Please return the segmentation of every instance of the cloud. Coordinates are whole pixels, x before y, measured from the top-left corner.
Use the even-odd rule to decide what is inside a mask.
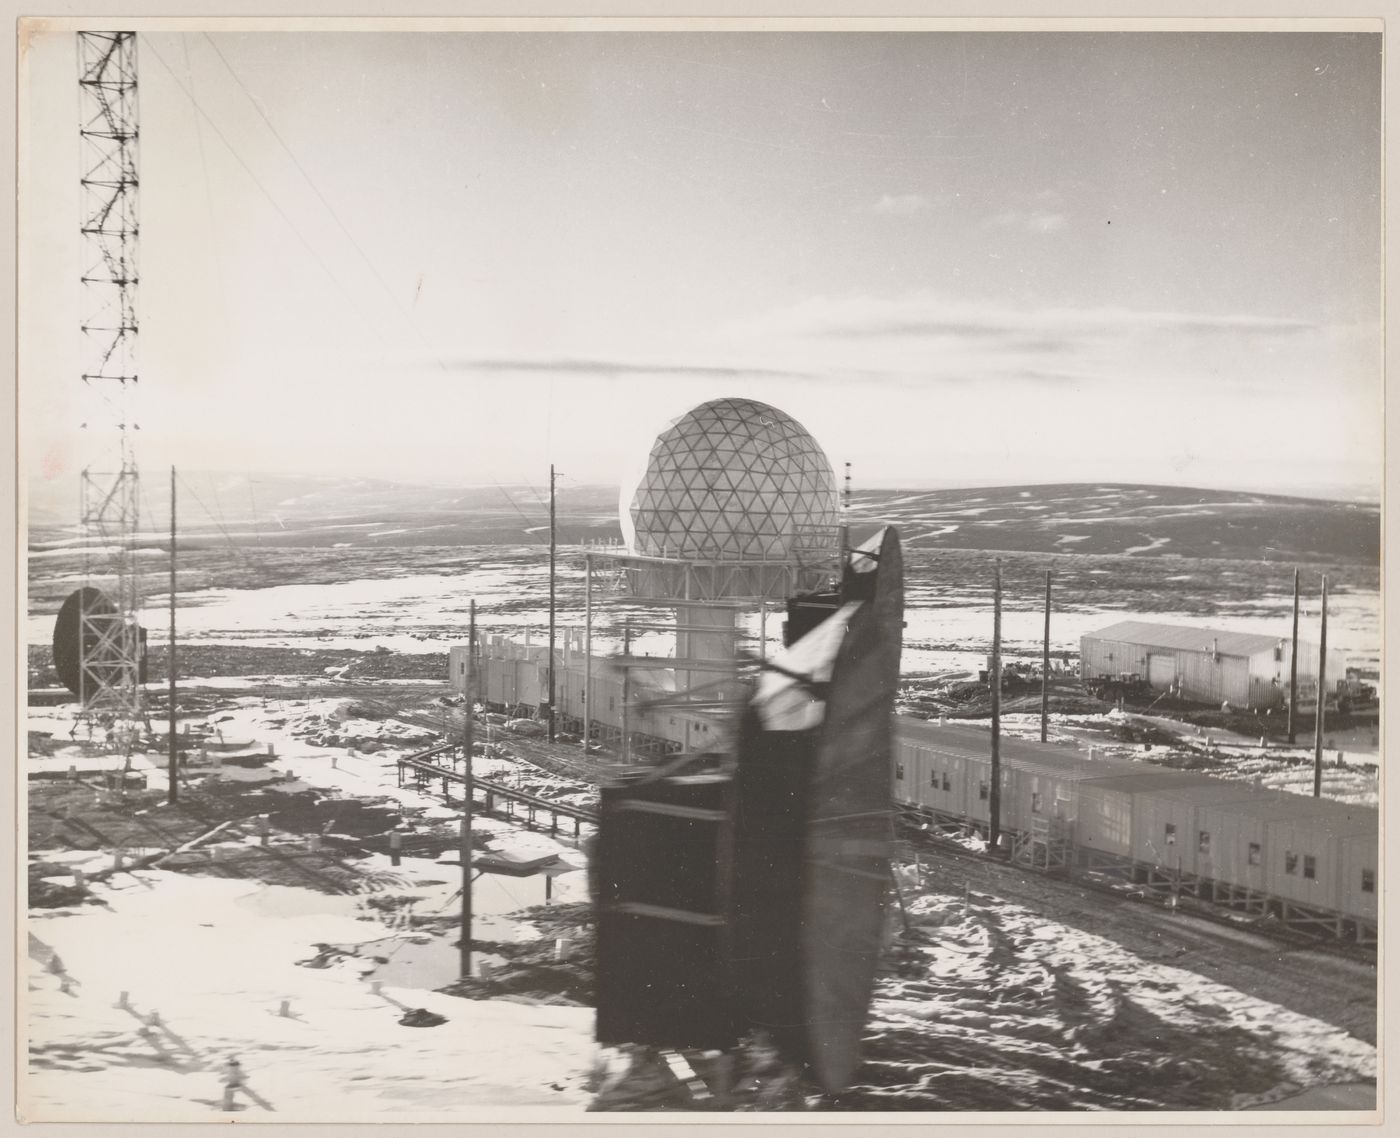
[[[733,330],[740,339],[901,340],[917,337],[958,340],[968,347],[1062,352],[1066,344],[1094,340],[1114,340],[1164,334],[1195,334],[1288,337],[1321,330],[1313,321],[1237,313],[1213,314],[1103,306],[1079,308],[1063,307],[1021,308],[994,302],[951,301],[927,291],[896,297],[816,297],[752,320]]]
[[[986,228],[1013,228],[1033,233],[1046,234],[1063,230],[1069,226],[1066,214],[1041,210],[1029,211],[1010,210],[991,215],[983,220],[982,225]]]
[[[1055,386],[1074,385],[1099,382],[1101,377],[1087,374],[1031,369],[1026,369],[1018,373],[1015,378],[1041,385],[1051,385]]]
[[[923,320],[892,317],[888,320],[874,319],[864,322],[845,325],[833,324],[826,327],[812,330],[813,335],[836,338],[867,338],[871,339],[909,337],[949,338],[967,340],[999,340],[1019,331],[1013,326],[1001,326],[994,324],[932,318]]]
[[[930,199],[920,194],[902,194],[898,195],[882,194],[870,209],[872,213],[882,216],[909,216],[928,208],[931,204]]]
[[[1290,336],[1317,330],[1318,326],[1311,322],[1247,316],[1216,317],[1196,316],[1185,314],[1162,314],[1170,318],[1162,325],[1181,332],[1238,334],[1243,333],[1260,333],[1273,336]]]
[[[1011,384],[1052,397],[1104,390],[1105,384],[1133,391],[1243,392],[1251,384],[1264,384],[1270,391],[1307,389],[1326,369],[1347,374],[1368,374],[1337,341],[1337,329],[1303,319],[1235,312],[1199,312],[1108,306],[1030,306],[995,300],[956,300],[928,289],[894,296],[818,296],[732,324],[724,337],[730,358],[852,379],[863,373],[887,385],[904,376],[912,385],[968,394]]]
[[[563,374],[593,377],[644,375],[677,375],[724,378],[761,377],[800,379],[813,377],[807,372],[761,367],[749,367],[738,365],[702,365],[667,362],[646,362],[587,359],[460,358],[443,361],[449,370],[484,373]]]

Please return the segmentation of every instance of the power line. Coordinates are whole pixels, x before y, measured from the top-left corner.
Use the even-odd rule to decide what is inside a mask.
[[[216,526],[236,558],[240,559],[247,568],[260,572],[263,567],[243,549],[236,544],[223,522],[220,510],[220,517],[216,517],[193,487],[184,476],[177,473],[178,482],[185,487],[204,511],[206,515]]]
[[[319,267],[352,306],[358,309],[359,305],[347,291],[339,279],[309,242],[298,225],[286,212],[219,127],[180,80],[172,67],[164,59],[147,36],[149,50],[165,69],[176,86],[209,125],[215,134],[295,235]]]
[[[502,485],[496,482],[492,482],[506,500],[516,511],[527,524],[537,524],[534,520],[528,517],[521,509],[517,502],[510,496]]]
[[[318,199],[387,295],[396,306],[425,349],[429,350],[438,366],[443,371],[449,370],[441,358],[432,353],[408,310],[404,306],[398,295],[387,282],[288,144],[209,34],[205,32],[203,36],[238,86]]]

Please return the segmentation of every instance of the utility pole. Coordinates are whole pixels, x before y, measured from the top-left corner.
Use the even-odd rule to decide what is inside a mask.
[[[547,702],[547,716],[548,738],[551,743],[555,741],[556,733],[555,698],[556,685],[555,672],[556,606],[556,522],[555,489],[556,476],[555,467],[551,463],[549,494],[549,619],[547,681],[548,685]]]
[[[1040,742],[1046,742],[1048,735],[1048,716],[1050,657],[1051,586],[1052,574],[1050,570],[1045,571],[1045,613],[1042,664],[1042,676]]]
[[[1290,691],[1288,713],[1288,740],[1290,745],[1296,744],[1296,708],[1298,696],[1297,675],[1300,584],[1300,571],[1295,567],[1294,578],[1292,635],[1290,663]]]
[[[178,755],[176,699],[176,539],[176,471],[172,464],[170,475],[170,552],[169,575],[169,624],[168,675],[168,800],[171,805],[176,804],[178,797]]]
[[[460,919],[460,978],[467,979],[471,976],[472,901],[472,848],[471,844],[473,809],[473,719],[476,672],[476,608],[474,598],[469,606],[469,644],[465,690],[463,740],[464,766],[464,799],[460,833],[460,852],[462,872],[462,899]]]
[[[1322,779],[1322,763],[1325,723],[1326,682],[1327,620],[1327,578],[1324,574],[1322,578],[1321,612],[1315,724],[1313,797],[1321,797]]]
[[[995,854],[998,850],[1000,835],[1000,798],[1001,776],[1000,749],[1001,627],[1001,563],[999,557],[995,563],[994,594],[994,620],[991,665],[989,675],[991,694],[991,759],[989,801],[989,829],[990,849]]]
[[[584,687],[583,751],[587,756],[590,737],[593,706],[592,702],[591,663],[592,659],[591,646],[592,616],[592,559],[591,552],[585,551],[585,594]]]
[[[624,765],[630,764],[630,664],[626,662],[630,656],[631,634],[630,624],[624,626],[623,635],[623,660],[622,721],[622,760]]]

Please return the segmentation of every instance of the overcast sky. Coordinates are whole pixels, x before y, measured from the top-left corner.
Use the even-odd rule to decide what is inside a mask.
[[[1111,480],[1293,490],[1379,487],[1381,475],[1380,37],[1373,34],[935,33],[308,34],[154,33],[141,35],[140,460],[145,464],[477,482],[539,481],[551,461],[576,482],[617,482],[666,420],[705,399],[742,394],[790,412],[866,487]],[[34,477],[74,478],[89,454],[79,364],[77,63],[72,32],[38,36],[27,57],[21,278],[23,438]]]

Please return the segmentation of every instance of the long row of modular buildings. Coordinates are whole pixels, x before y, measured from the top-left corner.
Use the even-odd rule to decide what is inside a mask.
[[[1177,890],[1252,913],[1272,913],[1283,922],[1369,942],[1375,938],[1378,888],[1378,811],[1373,807],[1264,790],[1242,783],[1120,759],[1094,758],[1076,749],[1008,738],[1002,740],[1002,830],[1016,840],[1015,854],[1030,864],[1122,874],[1152,888]],[[576,641],[567,639],[555,666],[560,728],[582,731],[585,673],[591,671],[593,738],[616,745],[626,725],[633,755],[714,749],[723,745],[726,727],[713,713],[673,705],[637,710],[639,690],[653,699],[674,687],[674,672],[633,668],[629,678],[600,658],[587,669]],[[944,824],[988,828],[990,749],[987,730],[899,716],[891,779],[897,804]],[[548,685],[547,648],[492,637],[478,653],[477,692],[484,703],[518,714],[536,714]],[[466,647],[451,651],[452,685],[465,691]]]
[[[1089,757],[1077,749],[1025,740],[1002,740],[1000,829],[1014,840],[1013,854],[1030,865],[1117,874],[1154,889],[1178,890],[1215,903],[1258,914],[1271,914],[1283,923],[1373,943],[1376,936],[1379,858],[1378,810],[1374,806],[1310,797],[1123,759]],[[900,806],[935,823],[987,831],[990,820],[990,733],[980,728],[899,718],[896,732],[894,794]]]

